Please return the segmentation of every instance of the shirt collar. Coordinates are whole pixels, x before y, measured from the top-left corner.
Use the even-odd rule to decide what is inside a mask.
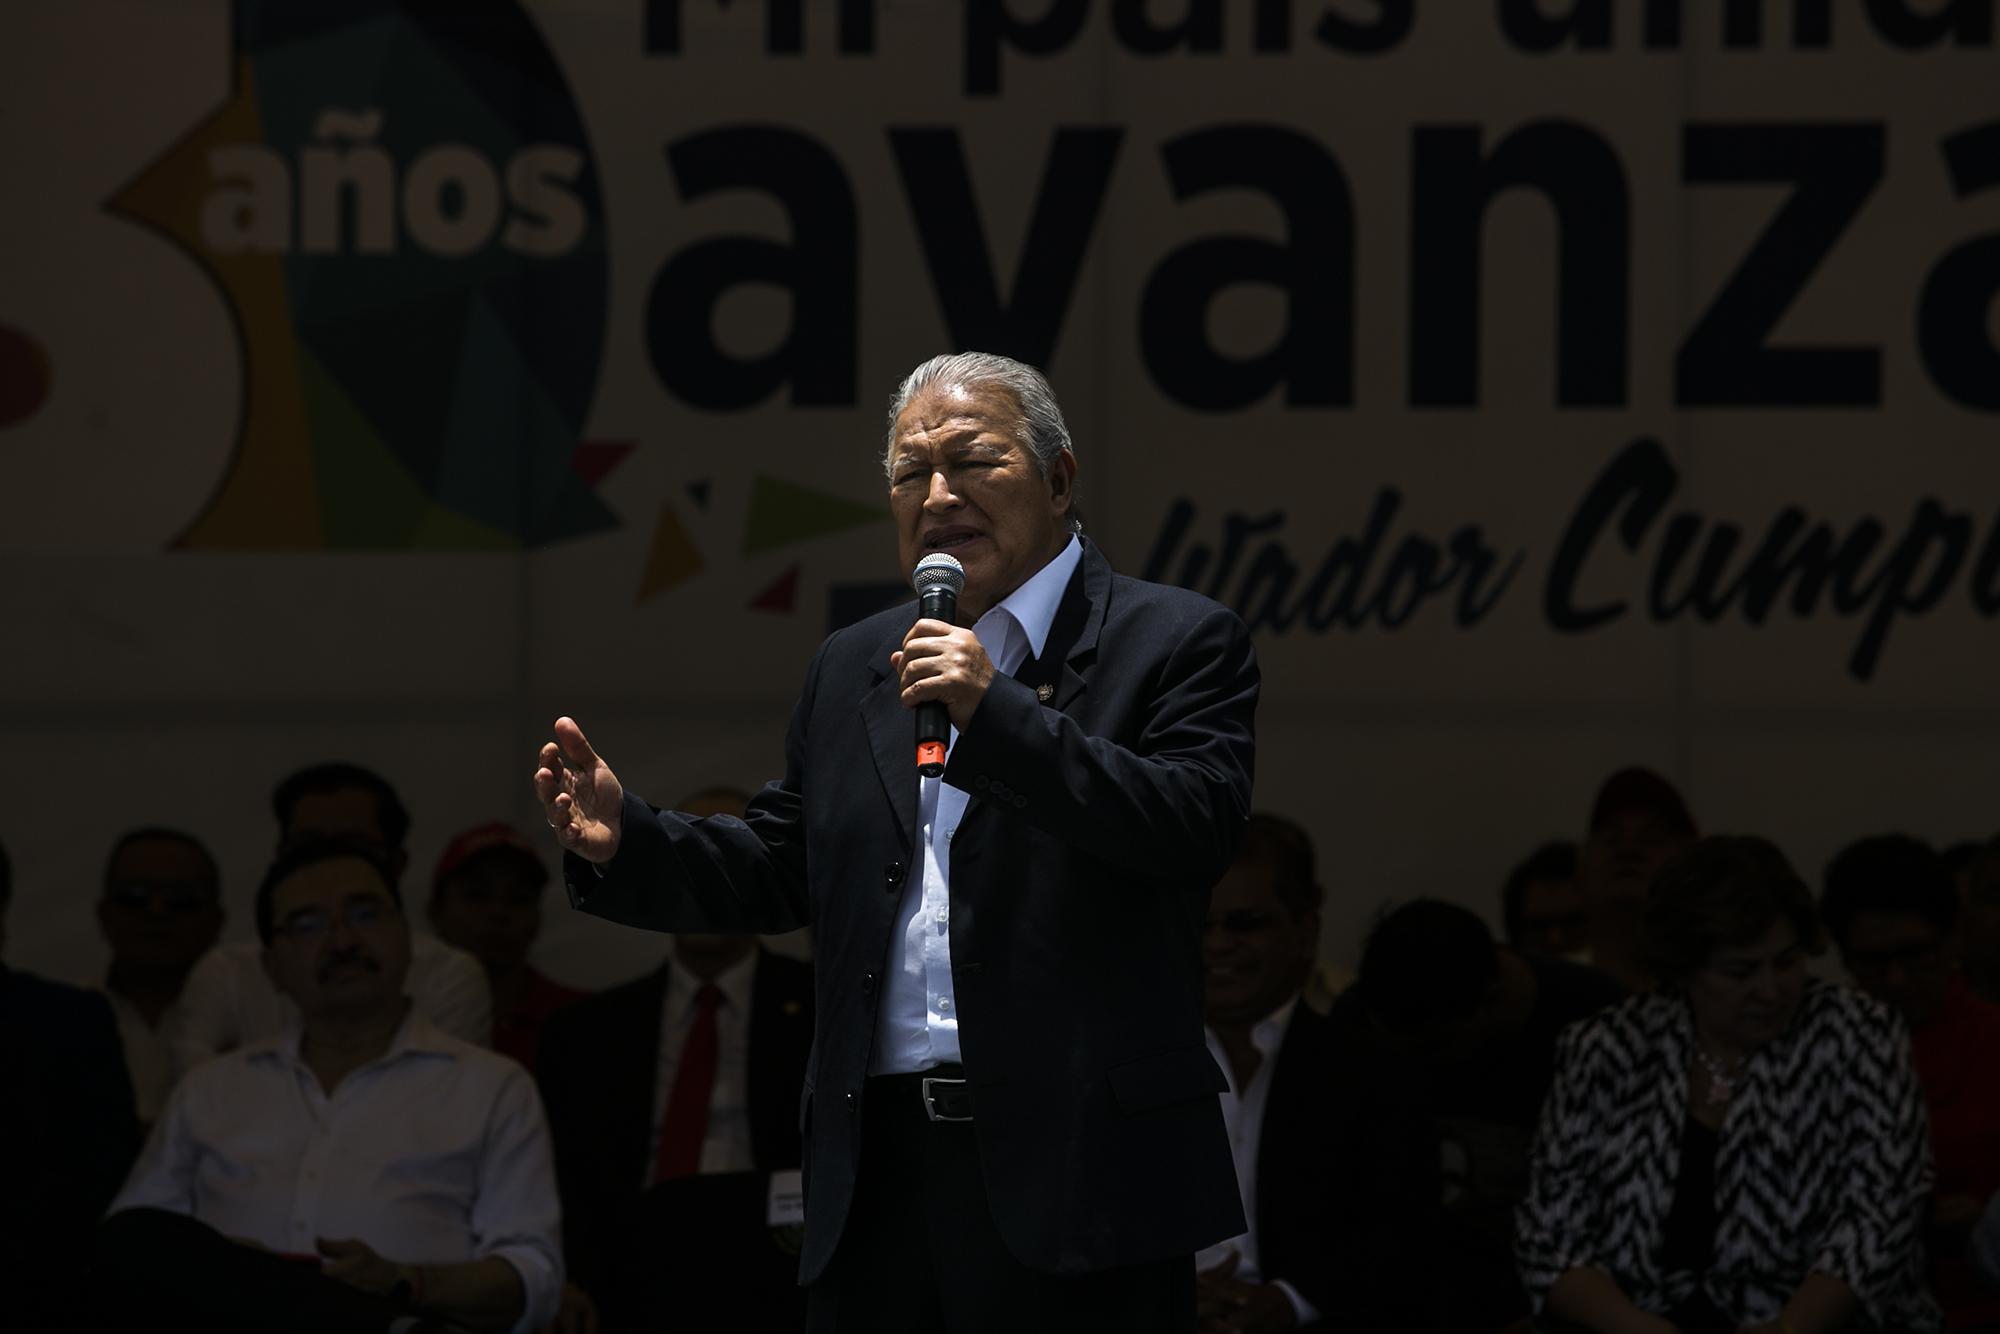
[[[1250,1044],[1259,1054],[1267,1067],[1270,1060],[1281,1046],[1301,998],[1299,992],[1295,994],[1254,1025],[1249,1032]],[[1209,1025],[1206,1030],[1213,1042],[1215,1030]]]
[[[748,1013],[754,985],[754,978],[760,949],[753,947],[744,958],[724,969],[714,980],[724,1003],[742,1013]],[[694,997],[702,983],[691,971],[677,962],[668,965],[667,1010],[670,1016],[683,1012],[692,1007]]]
[[[1035,574],[985,615],[1004,611],[1026,636],[1029,657],[1040,659],[1065,590],[1081,558],[1080,540],[1072,534],[1064,548]]]
[[[1252,1046],[1267,1060],[1274,1055],[1281,1045],[1299,1001],[1299,996],[1295,994],[1253,1027],[1250,1034]]]
[[[452,1041],[412,1004],[383,1054],[368,1064],[384,1064],[407,1054],[454,1056]],[[248,1059],[275,1058],[294,1064],[302,1063],[301,1050],[303,1035],[303,1020],[295,1014],[281,1031],[273,1036],[245,1044],[242,1051]]]

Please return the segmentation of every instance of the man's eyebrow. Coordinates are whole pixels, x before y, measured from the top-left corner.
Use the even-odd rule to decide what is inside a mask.
[[[1007,452],[1004,443],[986,438],[983,434],[969,438],[948,440],[940,443],[939,450],[947,459],[959,457],[971,453],[1000,456]],[[892,466],[900,468],[907,465],[930,464],[932,456],[928,451],[915,451],[904,449],[892,454]]]

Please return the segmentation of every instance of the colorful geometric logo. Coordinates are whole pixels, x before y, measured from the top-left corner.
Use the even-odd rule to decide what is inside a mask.
[[[602,203],[584,124],[561,72],[532,22],[516,3],[439,4],[422,0],[234,0],[234,89],[227,102],[108,202],[110,207],[163,233],[205,267],[231,307],[242,343],[244,400],[236,450],[215,494],[174,545],[207,549],[524,548],[617,526],[592,486],[606,471],[603,454],[579,453],[580,434],[594,394],[605,332],[608,274]]]

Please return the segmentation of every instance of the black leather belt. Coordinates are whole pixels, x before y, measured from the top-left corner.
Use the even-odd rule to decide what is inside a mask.
[[[908,1106],[902,1100],[915,1094],[928,1121],[970,1122],[973,1118],[973,1102],[970,1084],[961,1065],[950,1064],[912,1073],[880,1076],[870,1080],[870,1100],[873,1105]]]

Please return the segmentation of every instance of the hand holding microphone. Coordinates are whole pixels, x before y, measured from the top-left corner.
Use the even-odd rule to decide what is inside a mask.
[[[891,669],[899,675],[904,706],[916,710],[917,769],[925,776],[935,776],[943,771],[952,726],[966,727],[994,676],[994,667],[972,630],[954,625],[957,598],[965,579],[959,561],[945,553],[932,553],[920,562],[912,578],[920,596],[919,618],[891,660]]]

